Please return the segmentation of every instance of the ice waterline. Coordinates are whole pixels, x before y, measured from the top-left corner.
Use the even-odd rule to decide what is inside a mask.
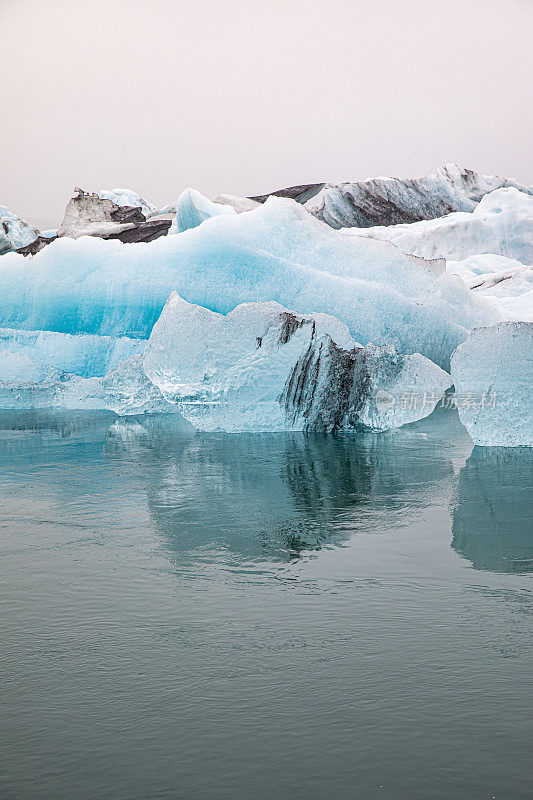
[[[474,393],[483,398],[483,414],[459,413],[475,441],[484,444],[532,444],[532,411],[521,389],[530,376],[532,274],[527,262],[533,251],[530,187],[448,168],[413,187],[382,178],[341,192],[344,201],[371,205],[379,196],[385,216],[393,195],[404,211],[423,221],[339,231],[322,211],[335,194],[330,184],[309,201],[310,191],[252,200],[220,196],[215,202],[188,188],[170,210],[174,223],[162,218],[156,207],[131,190],[119,189],[90,194],[77,189],[54,241],[43,237],[19,253],[7,252],[0,260],[0,407],[108,408],[119,414],[178,411],[203,430],[381,430],[411,422],[430,413],[454,380],[459,397]],[[495,381],[482,377],[493,373],[503,380],[500,404],[493,403]],[[490,331],[488,352],[478,346],[480,328]],[[461,210],[440,218],[422,219],[447,206]],[[508,435],[510,408],[520,421]],[[464,367],[466,352],[477,352]],[[504,341],[506,357],[497,355]]]

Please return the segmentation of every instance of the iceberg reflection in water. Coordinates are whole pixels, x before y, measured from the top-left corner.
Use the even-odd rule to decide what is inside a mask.
[[[184,559],[280,562],[326,547],[344,546],[357,533],[378,533],[411,524],[423,509],[449,497],[452,514],[452,548],[476,569],[519,573],[533,571],[532,498],[533,451],[529,448],[474,447],[454,414],[439,411],[419,423],[386,433],[330,436],[295,433],[251,434],[197,433],[177,415],[158,415],[118,419],[106,412],[2,412],[0,421],[4,436],[0,467],[20,459],[38,462],[45,443],[62,442],[78,445],[70,448],[54,446],[55,470],[45,469],[40,477],[41,487],[67,503],[78,497],[80,483],[89,479],[93,493],[120,497],[129,482],[137,493],[136,504],[144,503],[154,529],[176,563]],[[10,431],[17,437],[12,441],[4,437]]]
[[[475,569],[508,572],[533,572],[533,449],[526,447],[475,447],[466,464],[460,472],[453,512],[453,535],[452,546],[460,555],[469,560]]]
[[[433,438],[415,428],[378,434],[341,435],[337,437],[300,434],[200,434],[185,436],[174,428],[171,420],[156,417],[139,421],[120,420],[110,426],[106,440],[106,453],[110,457],[135,459],[145,479],[149,510],[155,525],[170,550],[178,555],[212,552],[252,560],[286,560],[302,552],[341,544],[358,532],[375,532],[401,522],[405,525],[414,514],[446,490],[454,475],[452,460],[456,447],[445,443],[437,431]],[[156,477],[152,472],[157,458]]]
[[[0,539],[3,709],[0,741],[5,767],[0,776],[1,798],[161,798],[339,800],[455,799],[526,798],[530,793],[531,690],[527,680],[533,661],[532,578],[524,564],[530,552],[525,520],[531,512],[521,495],[529,486],[528,457],[522,449],[475,449],[455,414],[441,410],[421,422],[388,433],[333,437],[302,434],[197,434],[180,419],[160,416],[119,419],[108,413],[0,413]]]

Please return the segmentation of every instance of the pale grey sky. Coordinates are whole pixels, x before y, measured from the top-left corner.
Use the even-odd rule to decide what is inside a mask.
[[[533,105],[531,101],[533,0],[257,0],[0,0],[1,61],[0,104],[0,203],[37,224],[57,223],[75,184],[88,189],[131,187],[158,205],[174,200],[183,188],[190,185],[206,193],[255,194],[293,184],[326,180],[355,180],[377,175],[420,176],[451,160],[477,170],[533,182],[532,133]]]

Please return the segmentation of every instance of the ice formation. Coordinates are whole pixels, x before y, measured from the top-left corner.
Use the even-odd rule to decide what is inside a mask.
[[[202,430],[384,430],[428,415],[449,383],[450,355],[460,417],[477,444],[532,445],[532,405],[526,393],[532,378],[533,264],[533,187],[448,166],[420,180],[379,179],[353,184],[308,184],[252,198],[221,195],[211,200],[191,188],[182,192],[175,207],[156,208],[130,189],[114,189],[92,194],[77,189],[59,229],[40,233],[0,206],[0,407],[106,409],[122,414],[178,411]]]
[[[327,184],[305,204],[308,211],[335,228],[350,227],[364,228],[374,226],[387,226],[437,218],[458,211],[471,212],[484,195],[504,187],[515,187],[525,193],[533,194],[533,187],[526,187],[498,176],[485,176],[459,167],[455,164],[447,164],[434,174],[418,179],[378,178],[356,183]]]
[[[26,354],[0,350],[0,408],[30,409],[49,408],[59,408],[73,410],[108,410],[120,415],[137,415],[147,413],[174,413],[178,411],[177,407],[167,402],[161,393],[145,375],[141,355],[134,355],[122,361],[103,377],[84,378],[55,368]]]
[[[447,272],[459,275],[473,292],[477,292],[486,297],[497,306],[505,319],[526,321],[533,322],[533,266],[527,266],[516,260],[507,258],[505,256],[481,254],[456,262],[451,261],[447,263]]]
[[[169,234],[179,233],[198,226],[205,220],[217,215],[224,214],[235,214],[236,211],[233,205],[218,203],[209,199],[196,190],[191,188],[187,188],[181,194],[178,199],[176,206],[176,215],[169,230]]]
[[[183,416],[198,429],[241,431],[299,429],[330,432],[364,427],[376,430],[394,428],[428,415],[451,382],[449,375],[421,355],[399,356],[391,346],[363,348],[355,344],[346,327],[337,319],[324,314],[309,316],[296,314],[274,302],[242,304],[225,316],[185,301],[173,292],[152,332],[144,357],[144,369],[151,380],[171,402],[177,403]],[[411,401],[413,393],[418,399],[417,404]]]
[[[309,200],[317,195],[327,185],[324,183],[316,183],[314,184],[308,184],[293,186],[250,198],[252,200],[256,202],[263,203],[272,196],[292,199],[301,204],[305,204]]]
[[[27,246],[36,239],[38,235],[38,231],[22,219],[9,211],[5,206],[0,205],[0,255]]]
[[[460,419],[476,444],[490,446],[513,446],[522,445],[533,446],[533,323],[508,321],[490,327],[474,330],[466,341],[457,348],[451,358],[451,369]]]
[[[356,346],[344,323],[321,313],[313,317],[296,315],[274,302],[241,305],[226,316],[186,302],[175,293],[169,298],[148,342],[87,335],[78,336],[40,331],[0,331],[0,408],[25,408],[106,409],[122,415],[178,411],[199,430],[253,431],[286,430],[338,431],[362,427],[381,431],[427,416],[451,382],[449,375],[421,355],[401,356],[390,346]]]
[[[67,205],[62,223],[57,232],[58,237],[79,238],[85,236],[94,236],[109,239],[118,239],[123,242],[147,242],[166,234],[171,224],[169,220],[147,220],[139,204],[131,207],[123,203],[117,204],[113,200],[101,197],[97,194],[85,192],[81,189],[76,188],[76,193]],[[126,200],[122,195],[121,200]]]
[[[228,194],[220,194],[212,199],[214,203],[229,205],[233,207],[237,213],[241,213],[252,210],[260,204],[255,199]]]
[[[326,312],[345,322],[356,342],[393,345],[399,353],[420,353],[446,369],[451,353],[473,327],[490,324],[502,319],[494,306],[469,290],[458,277],[444,275],[445,264],[405,255],[391,243],[345,235],[324,225],[291,200],[273,198],[246,214],[222,214],[178,235],[162,237],[148,244],[125,244],[93,238],[59,238],[29,260],[9,253],[0,259],[0,325],[7,327],[147,338],[173,289],[187,300],[225,314],[243,302],[274,300],[298,313]]]
[[[0,328],[0,353],[2,357],[19,354],[45,364],[63,372],[72,373],[85,377],[103,376],[118,365],[122,361],[133,355],[142,354],[146,346],[146,340],[123,337],[113,337],[93,335],[73,335],[41,330],[31,331],[4,328]]]
[[[360,229],[351,229],[345,232],[355,235],[390,241],[399,247],[403,252],[417,255],[424,258],[442,258],[459,261],[473,255],[484,254],[497,254],[516,259],[525,264],[531,264],[533,260],[533,196],[514,188],[502,188],[487,194],[471,212],[456,212],[440,218],[408,224]]]
[[[112,190],[100,190],[97,196],[101,199],[107,199],[111,201],[116,205],[130,207],[139,207],[146,219],[160,212],[158,208],[143,198],[137,193],[129,189],[116,188]]]

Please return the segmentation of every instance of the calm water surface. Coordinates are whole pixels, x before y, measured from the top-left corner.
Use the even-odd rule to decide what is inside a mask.
[[[453,414],[443,413],[389,434],[331,438],[300,435],[198,435],[166,417],[120,420],[104,414],[0,414],[0,642],[2,695],[0,796],[5,800],[47,799],[322,800],[528,800],[533,797],[533,596],[532,453],[529,449],[475,448]]]

